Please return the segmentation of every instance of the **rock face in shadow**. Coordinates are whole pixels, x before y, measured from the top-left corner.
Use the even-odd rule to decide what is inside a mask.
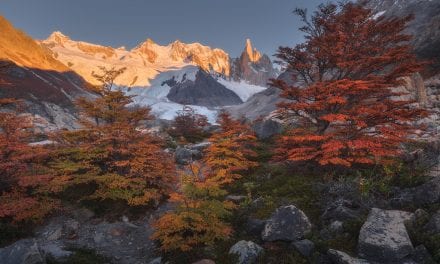
[[[219,83],[209,74],[200,69],[196,75],[195,80],[187,80],[180,83],[174,83],[167,97],[171,101],[181,104],[188,105],[194,105],[210,107],[213,107],[242,104],[242,101],[236,94]]]

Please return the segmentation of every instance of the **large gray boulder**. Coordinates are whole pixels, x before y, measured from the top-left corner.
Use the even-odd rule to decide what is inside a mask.
[[[331,249],[329,249],[327,253],[331,260],[336,264],[370,264],[370,262],[366,260],[352,257],[349,255],[347,253]]]
[[[312,226],[308,218],[305,213],[292,204],[288,206],[283,206],[279,208],[272,214],[271,218],[267,220],[263,231],[262,232],[262,241],[294,241],[301,240],[304,236],[306,234],[311,231]]]
[[[238,242],[231,247],[229,251],[229,254],[238,256],[238,264],[251,264],[256,263],[257,260],[259,256],[261,256],[264,252],[263,248],[261,247],[257,244],[251,241],[245,241],[243,240]]]
[[[279,122],[272,119],[267,119],[257,122],[253,125],[253,129],[258,137],[258,138],[263,139],[267,139],[279,134],[283,131],[283,125]]]
[[[404,222],[409,221],[413,218],[413,214],[408,212],[393,210],[385,210],[373,208],[370,212],[366,221],[360,231],[358,245],[359,256],[369,260],[381,262],[397,262],[403,259],[413,253],[414,249],[406,229]]]
[[[37,242],[33,239],[25,239],[17,242],[7,247],[0,249],[0,263],[3,264],[42,264],[46,263],[39,249]]]

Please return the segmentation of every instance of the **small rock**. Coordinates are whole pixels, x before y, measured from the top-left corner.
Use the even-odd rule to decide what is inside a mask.
[[[328,250],[328,255],[332,261],[336,264],[371,264],[367,260],[355,258],[343,252],[331,249]]]
[[[299,253],[306,257],[310,257],[312,254],[315,248],[315,246],[313,242],[309,240],[305,239],[304,240],[296,241],[292,242],[291,246],[296,249]]]
[[[124,215],[125,216],[122,216],[121,220],[122,218],[122,222],[127,223],[129,223],[129,218],[128,217]]]
[[[44,259],[39,250],[37,242],[33,239],[23,239],[25,240],[20,240],[13,244],[7,247],[0,249],[0,264],[41,264],[45,263]]]
[[[248,196],[236,195],[227,195],[225,199],[229,201],[231,201],[235,203],[240,203],[246,199],[247,197]]]
[[[158,257],[154,259],[149,262],[148,264],[162,264],[162,257]]]
[[[413,214],[401,211],[391,210],[384,210],[373,208],[370,212],[366,221],[360,231],[358,245],[359,256],[360,256],[366,259],[381,262],[397,262],[403,259],[412,253],[414,249],[404,224],[405,221],[411,220]]]
[[[233,245],[229,251],[229,254],[236,255],[238,256],[239,260],[238,264],[251,264],[256,263],[257,260],[259,256],[261,256],[264,252],[263,248],[251,241],[246,241],[242,240]]]
[[[352,206],[353,208],[352,202],[347,200],[341,199],[340,199],[327,206],[322,216],[323,220],[334,221],[341,221],[343,222],[348,220],[352,220],[359,219],[360,215],[360,212],[351,208]]]
[[[52,241],[59,240],[61,238],[62,234],[62,227],[58,227],[54,230],[52,230],[46,234],[46,238],[48,241]]]
[[[329,228],[331,232],[332,231],[334,233],[339,234],[343,232],[344,231],[343,222],[339,221],[334,221],[330,224]]]
[[[267,220],[263,231],[262,232],[262,241],[275,241],[279,240],[284,241],[296,241],[302,239],[304,235],[310,232],[312,226],[308,218],[305,213],[292,204],[288,206],[283,206],[279,208],[274,212],[269,220]]]

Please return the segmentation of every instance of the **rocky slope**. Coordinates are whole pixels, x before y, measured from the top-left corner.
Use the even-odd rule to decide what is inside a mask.
[[[72,128],[76,127],[75,120],[75,109],[73,103],[74,98],[81,96],[94,96],[86,90],[87,84],[83,79],[64,65],[52,57],[51,52],[37,44],[34,40],[21,31],[16,29],[4,18],[0,16],[0,26],[2,33],[0,36],[0,59],[3,65],[7,65],[0,74],[3,82],[0,86],[0,98],[12,97],[24,100],[27,106],[27,110],[31,115],[37,126],[43,129]]]
[[[253,47],[250,39],[247,39],[245,48],[240,57],[241,58],[233,59],[231,63],[232,67],[231,74],[232,72],[232,78],[236,81],[244,80],[252,84],[262,86],[267,86],[269,79],[276,77],[276,72],[270,59],[267,55],[263,55],[257,50]]]
[[[412,41],[419,57],[423,59],[433,60],[432,71],[436,72],[440,71],[440,1],[434,0],[369,0],[367,5],[371,8],[379,15],[383,15],[387,17],[395,16],[399,17],[403,17],[407,15],[413,14],[415,18],[409,25],[408,32],[414,36]]]

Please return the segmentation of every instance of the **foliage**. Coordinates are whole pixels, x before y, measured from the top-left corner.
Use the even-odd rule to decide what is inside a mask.
[[[47,173],[42,164],[48,159],[48,153],[43,148],[29,145],[29,140],[32,134],[30,121],[25,117],[18,114],[21,110],[21,103],[13,99],[0,99],[0,107],[5,108],[0,114],[0,219],[11,219],[15,222],[21,222],[27,220],[37,221],[41,219],[57,206],[57,202],[41,194],[37,196],[38,191],[38,187],[46,184],[51,179],[51,175]]]
[[[280,47],[276,55],[292,74],[295,84],[291,85],[282,80],[274,80],[272,84],[282,90],[282,97],[290,100],[279,105],[279,114],[286,119],[298,118],[300,128],[291,128],[288,133],[280,138],[276,150],[277,160],[288,161],[314,161],[322,165],[349,167],[355,164],[387,164],[394,157],[401,153],[401,143],[408,140],[408,135],[412,134],[415,128],[411,122],[426,115],[426,111],[413,107],[412,101],[400,98],[405,94],[391,88],[401,85],[402,78],[422,69],[423,64],[417,62],[408,41],[411,37],[402,33],[411,17],[397,18],[380,17],[373,20],[373,11],[357,4],[346,2],[338,5],[332,4],[321,5],[309,20],[305,10],[295,10],[305,24],[301,29],[306,35],[306,42],[293,47]]]
[[[73,254],[68,257],[64,260],[60,261],[55,260],[50,257],[48,258],[47,263],[50,264],[104,264],[109,263],[109,260],[106,258],[97,254],[95,251],[88,249],[78,248],[80,249],[74,248],[71,249],[69,248],[66,250],[73,251]]]
[[[210,139],[211,144],[207,149],[205,154],[204,165],[196,163],[190,164],[181,175],[181,181],[180,192],[172,194],[170,201],[177,204],[177,211],[164,214],[155,224],[156,230],[152,238],[160,242],[163,251],[180,251],[187,252],[198,246],[207,246],[228,238],[232,234],[232,229],[224,220],[231,215],[231,210],[235,207],[233,203],[224,199],[227,194],[223,187],[232,183],[237,179],[241,177],[240,173],[256,166],[258,164],[250,160],[255,154],[251,149],[256,139],[247,126],[238,121],[234,120],[226,113],[222,113],[219,117],[220,131],[212,135]]]
[[[220,131],[212,135],[209,140],[211,144],[206,151],[206,155],[204,160],[206,164],[211,170],[210,181],[215,181],[219,184],[229,184],[241,177],[240,171],[241,172],[248,170],[257,166],[259,164],[251,160],[257,156],[253,149],[256,144],[256,137],[247,125],[237,120],[232,119],[225,111],[219,114],[218,122],[221,128]]]
[[[195,110],[188,106],[184,106],[182,110],[178,111],[176,116],[173,121],[170,129],[168,129],[168,133],[173,137],[179,139],[180,141],[194,143],[200,141],[204,138],[208,136],[208,133],[204,130],[209,124],[206,116],[197,114]]]
[[[132,101],[130,96],[126,96],[120,89],[114,89],[113,85],[114,79],[124,70],[107,70],[103,68],[103,75],[96,75],[98,80],[102,82],[101,96],[93,100],[82,98],[76,103],[81,111],[83,129],[75,131],[64,131],[55,136],[60,146],[54,155],[54,161],[50,167],[59,174],[47,187],[49,192],[61,192],[70,186],[77,186],[83,184],[92,184],[97,186],[92,194],[82,198],[102,200],[124,201],[130,206],[140,206],[158,202],[170,192],[174,179],[174,165],[170,156],[162,150],[162,142],[154,136],[144,132],[140,128],[142,122],[151,118],[149,108],[143,108],[127,107]]]
[[[161,249],[165,251],[189,251],[195,247],[201,245],[212,245],[219,240],[224,240],[228,238],[232,231],[230,227],[222,221],[231,214],[230,210],[234,207],[232,203],[222,200],[226,193],[215,184],[206,181],[206,173],[200,164],[193,163],[187,167],[187,171],[182,173],[182,193],[172,193],[170,201],[178,204],[176,211],[167,213],[158,220],[155,224],[156,231],[151,238],[159,241],[161,245]]]

